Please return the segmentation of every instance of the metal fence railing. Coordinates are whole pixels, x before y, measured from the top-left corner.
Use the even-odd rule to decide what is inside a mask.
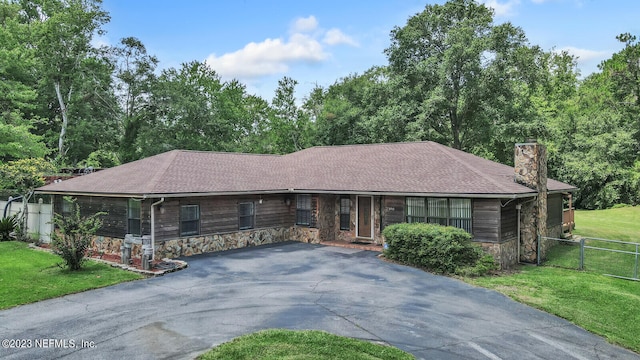
[[[597,272],[603,275],[639,281],[640,263],[640,243],[629,242],[597,238],[579,237],[575,239],[563,239],[547,237],[539,237],[538,244],[538,265],[559,267]]]

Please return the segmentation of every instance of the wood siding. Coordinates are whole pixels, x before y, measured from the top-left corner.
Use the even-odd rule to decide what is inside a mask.
[[[500,240],[501,242],[506,241],[517,238],[517,211],[515,202],[512,202],[501,208]]]
[[[382,202],[382,210],[381,229],[383,230],[386,226],[398,223],[402,223],[405,222],[404,210],[405,206],[405,197],[397,196],[384,196]]]
[[[156,242],[180,237],[180,206],[185,205],[200,205],[200,235],[204,235],[239,231],[239,222],[238,203],[253,202],[255,211],[254,228],[288,227],[293,225],[295,221],[295,203],[287,206],[285,202],[287,195],[244,196],[190,197],[192,198],[166,199],[160,206],[156,207]],[[127,216],[128,198],[101,197],[79,196],[77,200],[81,210],[81,216],[89,216],[99,212],[107,212],[103,217],[103,227],[97,231],[97,235],[119,238],[123,238],[128,231],[128,221]],[[141,226],[143,235],[151,234],[150,211],[151,204],[160,199],[146,199],[141,202]],[[53,203],[55,213],[61,213],[63,196],[54,196]],[[289,199],[295,198],[289,195]]]
[[[548,228],[560,225],[563,223],[563,198],[562,194],[553,194],[547,196],[547,226]]]
[[[80,215],[84,217],[90,216],[99,212],[106,212],[106,214],[100,217],[103,222],[103,226],[97,231],[96,235],[112,237],[123,238],[127,230],[127,199],[122,198],[100,197],[92,197],[78,196],[76,201],[80,208]],[[55,195],[53,200],[54,208],[54,213],[62,214],[62,208],[63,196]]]
[[[476,241],[498,242],[500,239],[500,231],[501,209],[500,200],[496,199],[473,199],[473,211],[472,230],[475,242]]]
[[[206,235],[239,231],[239,223],[238,204],[248,202],[254,202],[255,219],[254,228],[284,227],[292,226],[295,221],[295,204],[287,206],[285,202],[286,195],[268,195],[260,197],[258,194],[248,196],[233,196],[199,197],[166,200],[162,205],[163,211],[156,211],[156,240],[161,241],[180,237],[180,206],[185,205],[200,205],[200,235]],[[262,197],[262,203],[259,202]]]

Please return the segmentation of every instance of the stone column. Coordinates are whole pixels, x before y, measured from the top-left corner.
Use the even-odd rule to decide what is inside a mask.
[[[514,181],[528,187],[537,192],[537,196],[532,200],[527,200],[522,204],[521,215],[521,247],[519,256],[521,261],[535,263],[537,255],[537,242],[538,236],[547,236],[547,159],[545,146],[534,141],[516,144],[514,160],[515,166],[515,174]]]

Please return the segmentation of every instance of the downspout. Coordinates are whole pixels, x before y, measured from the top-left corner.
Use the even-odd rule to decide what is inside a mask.
[[[159,201],[156,202],[151,204],[151,240],[152,254],[151,259],[155,259],[155,206],[163,203],[165,199],[163,196]]]
[[[7,216],[7,212],[10,207],[12,202],[19,200],[23,198],[23,196],[19,196],[14,198],[10,196],[8,199],[8,201],[4,208],[3,217],[4,218],[8,217]]]
[[[521,242],[521,235],[520,233],[521,227],[520,223],[521,219],[521,204],[517,204],[516,206],[517,212],[517,263],[519,264],[521,263],[520,259],[521,255],[520,256]]]

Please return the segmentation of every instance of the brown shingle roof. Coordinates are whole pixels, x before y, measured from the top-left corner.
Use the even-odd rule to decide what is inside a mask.
[[[254,192],[314,191],[387,193],[460,195],[522,195],[534,193],[531,189],[515,183],[513,168],[432,142],[403,143],[315,147],[281,156],[175,150],[84,176],[38,188],[39,193],[62,193],[142,196],[147,195],[200,194]],[[576,189],[570,185],[549,179],[548,185],[549,191],[562,191]]]

